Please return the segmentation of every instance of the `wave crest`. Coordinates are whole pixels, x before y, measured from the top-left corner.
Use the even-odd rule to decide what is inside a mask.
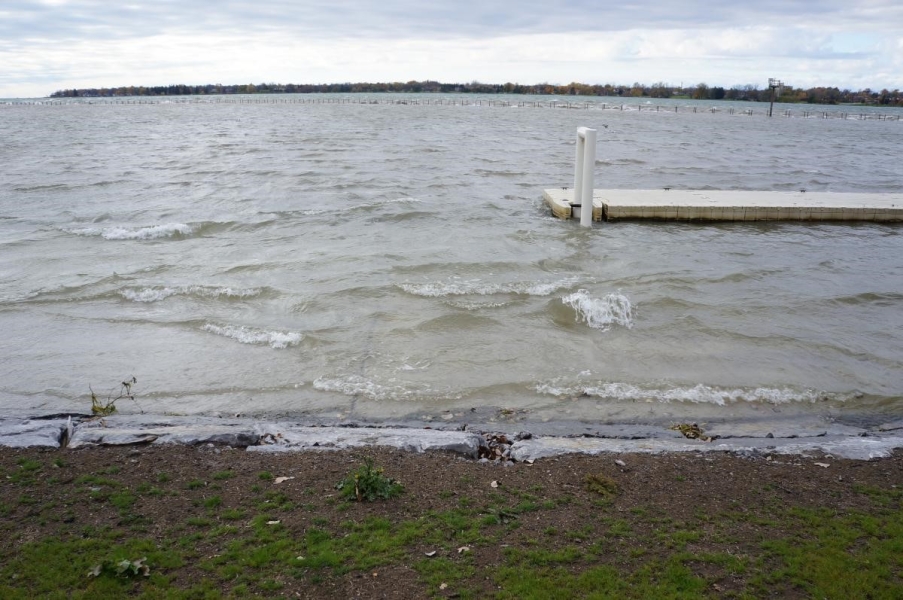
[[[585,396],[620,401],[643,402],[712,404],[720,406],[742,402],[770,404],[809,403],[830,400],[842,401],[846,399],[845,395],[822,392],[812,389],[775,388],[767,387],[745,388],[726,388],[701,384],[693,386],[678,386],[644,387],[627,383],[609,382],[592,385],[563,385],[558,381],[538,383],[534,388],[538,393],[562,398]]]
[[[575,318],[578,322],[585,322],[589,327],[602,330],[607,330],[614,324],[620,325],[629,329],[633,327],[633,309],[629,298],[619,292],[608,294],[601,298],[592,298],[586,290],[581,289],[576,292],[563,297],[562,302],[573,309],[576,313]]]
[[[299,332],[267,331],[242,326],[207,324],[201,328],[205,331],[233,339],[241,343],[257,345],[268,345],[275,349],[283,349],[290,346],[296,346],[304,339],[303,334]]]
[[[99,236],[107,240],[146,240],[190,236],[195,230],[192,226],[181,223],[168,223],[154,226],[132,228],[116,226],[117,227],[97,228],[69,229],[63,230],[69,233],[82,236]]]
[[[499,294],[514,294],[534,296],[547,296],[561,289],[571,287],[577,282],[577,278],[573,277],[553,282],[526,282],[488,283],[481,280],[420,283],[406,283],[398,284],[398,287],[409,294],[426,297],[438,297],[476,295],[485,296]]]
[[[225,298],[230,299],[240,299],[258,296],[262,294],[262,290],[258,288],[244,289],[234,289],[230,287],[211,287],[195,285],[189,286],[163,287],[150,287],[139,289],[124,289],[119,291],[120,296],[130,301],[146,303],[160,301],[172,296],[181,295],[189,295],[209,299]]]

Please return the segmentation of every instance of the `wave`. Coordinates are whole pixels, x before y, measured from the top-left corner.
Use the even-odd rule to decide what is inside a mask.
[[[601,298],[592,298],[586,290],[582,289],[561,298],[562,303],[572,308],[575,312],[575,319],[579,322],[585,322],[589,327],[602,330],[607,330],[614,324],[620,325],[629,329],[633,327],[633,310],[630,300],[620,292],[608,294]]]
[[[460,395],[438,392],[431,389],[428,384],[419,386],[403,385],[384,385],[357,375],[342,377],[320,377],[313,381],[313,386],[316,390],[328,392],[337,392],[347,396],[358,396],[377,401],[417,400],[422,398],[439,399],[458,399]]]
[[[147,303],[160,301],[172,296],[184,295],[198,297],[206,299],[241,299],[261,296],[265,291],[261,288],[237,289],[229,287],[212,287],[196,285],[188,286],[131,288],[123,289],[118,292],[120,296],[130,301]]]
[[[243,326],[221,325],[207,323],[201,328],[205,331],[233,339],[243,344],[262,345],[268,345],[275,349],[283,349],[290,346],[296,346],[305,338],[301,332],[283,331],[270,331],[251,328]]]
[[[491,283],[479,280],[422,283],[418,284],[408,283],[396,284],[401,290],[413,295],[427,297],[441,297],[474,295],[485,296],[499,294],[516,294],[534,296],[547,296],[559,290],[573,286],[580,280],[576,277],[572,277],[552,282],[525,282]]]
[[[863,305],[874,304],[878,306],[894,306],[903,302],[903,294],[892,292],[881,293],[877,292],[865,292],[863,293],[846,296],[840,296],[830,299],[835,303],[847,305]]]
[[[166,238],[180,238],[189,236],[197,231],[194,227],[181,223],[168,223],[154,226],[132,228],[124,227],[91,228],[73,229],[64,229],[65,232],[81,236],[87,236],[92,237],[99,236],[107,240],[148,240]]]
[[[813,403],[821,401],[843,401],[853,396],[852,394],[834,394],[812,389],[775,388],[767,387],[743,388],[726,388],[701,384],[683,387],[679,386],[646,387],[627,383],[602,383],[595,385],[563,385],[558,381],[538,383],[534,388],[538,393],[562,398],[585,396],[620,401],[669,403],[673,402],[724,405],[741,402],[761,403],[768,404]]]
[[[265,216],[279,219],[292,218],[302,216],[315,216],[327,214],[332,214],[362,210],[369,210],[384,206],[396,204],[405,204],[422,203],[421,199],[410,197],[403,197],[399,198],[392,198],[354,204],[346,204],[340,203],[326,207],[305,209],[268,211],[263,211],[256,213],[260,216]]]

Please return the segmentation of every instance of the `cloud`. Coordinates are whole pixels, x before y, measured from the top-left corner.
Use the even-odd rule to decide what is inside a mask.
[[[804,26],[823,27],[836,30],[861,28],[886,32],[899,31],[903,22],[903,5],[895,0],[866,0],[855,3],[827,0],[817,3],[806,0],[761,0],[753,2],[735,0],[717,3],[701,0],[607,2],[572,0],[552,5],[546,0],[426,2],[419,0],[344,0],[318,1],[270,0],[266,2],[243,0],[136,0],[112,3],[105,0],[5,0],[0,19],[0,35],[6,39],[50,38],[58,40],[141,37],[180,32],[203,34],[255,34],[283,30],[310,38],[353,37],[389,38],[406,37],[494,37],[519,34],[582,31],[606,32],[639,29],[653,30]]]
[[[547,0],[430,2],[403,0],[266,1],[230,0],[125,0],[115,3],[98,0],[2,0],[0,20],[0,96],[43,94],[68,87],[256,82],[333,82],[337,81],[435,79],[446,81],[485,81],[621,83],[667,81],[670,77],[725,86],[777,76],[798,86],[818,85],[900,87],[903,4],[893,0],[864,0],[860,2],[781,0],[711,3],[701,0],[614,2],[571,0],[553,6]]]

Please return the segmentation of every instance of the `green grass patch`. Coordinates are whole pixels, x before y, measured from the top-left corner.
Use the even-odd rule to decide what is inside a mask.
[[[372,459],[366,458],[364,464],[339,482],[336,487],[344,498],[351,500],[364,501],[374,501],[378,499],[386,500],[402,493],[403,487],[400,483],[383,474],[383,468],[375,467]]]

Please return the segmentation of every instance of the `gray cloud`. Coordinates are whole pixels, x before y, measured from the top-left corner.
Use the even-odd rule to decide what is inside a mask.
[[[862,27],[889,31],[903,29],[903,5],[895,0],[873,0],[855,3],[832,0],[816,3],[806,0],[749,0],[713,3],[706,0],[646,1],[641,2],[572,0],[557,5],[547,0],[426,2],[422,0],[387,0],[377,3],[364,0],[337,0],[329,1],[169,0],[117,2],[94,0],[74,0],[45,3],[33,0],[4,0],[0,13],[0,37],[8,41],[33,39],[78,40],[144,37],[164,33],[184,32],[258,35],[277,30],[311,38],[346,37],[492,37],[505,34],[562,32],[576,30],[605,32],[632,29],[718,28],[764,26],[829,26],[848,29]]]
[[[61,88],[252,80],[311,82],[414,79],[518,81],[522,83],[584,81],[590,83],[652,82],[673,77],[725,85],[779,75],[798,85],[899,87],[903,68],[903,2],[896,0],[823,1],[799,0],[728,0],[712,4],[706,0],[560,0],[460,0],[441,2],[399,0],[116,0],[0,0],[0,96],[42,94]]]

